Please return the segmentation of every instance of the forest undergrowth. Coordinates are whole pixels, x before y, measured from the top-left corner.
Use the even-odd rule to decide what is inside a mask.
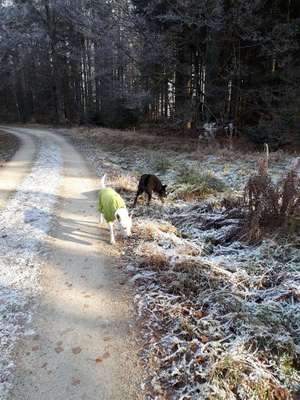
[[[2,167],[3,166],[5,162],[9,161],[11,159],[18,149],[20,145],[20,142],[18,138],[0,130],[0,167]]]
[[[134,211],[134,234],[131,240],[120,240],[125,250],[124,267],[136,292],[135,301],[144,341],[143,357],[151,375],[144,387],[145,399],[263,399],[285,400],[300,399],[300,297],[299,180],[296,163],[291,167],[292,156],[279,151],[270,154],[268,170],[263,172],[257,168],[262,154],[217,149],[213,154],[211,149],[195,150],[193,142],[180,144],[179,138],[154,138],[150,135],[107,130],[61,129],[84,153],[99,175],[107,172],[110,184],[119,191],[131,207],[136,189],[139,175],[143,173],[156,173],[168,187],[169,195],[164,206],[156,198],[148,208],[142,198]]]

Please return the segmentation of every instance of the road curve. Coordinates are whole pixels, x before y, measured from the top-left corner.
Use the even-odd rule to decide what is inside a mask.
[[[32,163],[36,153],[36,148],[35,144],[30,135],[26,135],[26,139],[24,139],[24,135],[21,134],[17,131],[11,131],[8,127],[5,132],[12,133],[20,139],[22,144],[11,160],[9,162],[5,163],[5,167],[0,169],[0,207],[3,208],[12,192],[14,192],[26,175],[30,170]]]
[[[50,230],[45,231],[39,239],[42,249],[35,258],[40,264],[41,273],[39,281],[40,288],[38,298],[30,305],[36,309],[30,322],[26,326],[22,340],[18,345],[14,353],[15,368],[12,388],[7,396],[8,400],[121,400],[138,399],[141,373],[137,355],[134,349],[132,309],[126,298],[125,289],[116,262],[119,256],[118,251],[108,244],[108,230],[99,228],[99,218],[95,208],[99,181],[89,169],[80,154],[63,138],[46,130],[4,127],[1,128],[22,138],[23,146],[13,162],[6,170],[15,171],[5,177],[2,171],[1,190],[8,199],[8,193],[18,189],[19,182],[27,176],[34,160],[47,147],[48,154],[53,150],[53,157],[61,160],[59,171],[59,184],[55,207],[50,217],[51,221]],[[35,196],[39,203],[34,208],[39,211],[44,193]],[[29,212],[26,224],[35,224],[35,220]],[[41,191],[47,193],[49,189],[46,181],[44,187]],[[29,179],[34,180],[34,168]],[[42,225],[37,225],[33,228],[41,229]]]

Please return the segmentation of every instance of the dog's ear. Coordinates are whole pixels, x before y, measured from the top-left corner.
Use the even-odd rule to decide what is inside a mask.
[[[101,188],[105,188],[106,176],[106,174],[104,174],[101,179],[100,182],[100,186]]]

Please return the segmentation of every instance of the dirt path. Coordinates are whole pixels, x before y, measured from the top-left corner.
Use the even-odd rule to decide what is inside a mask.
[[[38,305],[30,323],[26,325],[25,338],[18,346],[15,355],[16,367],[14,373],[15,377],[10,395],[1,398],[31,400],[137,399],[140,370],[137,357],[133,351],[132,324],[132,310],[126,301],[125,290],[116,262],[119,253],[108,244],[108,232],[99,228],[99,219],[95,209],[98,181],[88,169],[82,157],[62,138],[47,131],[29,129],[11,128],[8,130],[22,136],[28,149],[22,153],[22,163],[18,163],[19,176],[15,179],[10,175],[9,182],[20,180],[24,167],[28,172],[28,162],[32,162],[33,154],[37,152],[37,159],[44,150],[46,162],[54,156],[52,170],[56,168],[59,176],[59,182],[55,197],[56,205],[54,209],[43,210],[43,201],[47,202],[47,197],[50,189],[47,181],[42,185],[44,189],[39,188],[39,195],[35,195],[37,202],[34,207],[30,203],[30,210],[26,210],[27,198],[22,212],[28,235],[34,235],[36,230],[42,232],[38,238],[39,246],[31,247],[33,268],[42,269],[41,279],[34,280],[41,282]],[[27,299],[32,298],[33,287],[21,294]],[[42,163],[39,170],[36,165],[31,172],[31,180],[35,179],[34,168],[38,171],[44,168]],[[18,280],[18,290],[22,291],[22,281]],[[27,301],[31,310],[36,302]],[[40,144],[33,149],[33,142]],[[54,201],[51,192],[52,206]]]

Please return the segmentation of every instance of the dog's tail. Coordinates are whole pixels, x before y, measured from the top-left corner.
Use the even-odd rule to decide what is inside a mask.
[[[269,151],[269,147],[267,143],[264,143],[265,155],[266,159],[266,163],[269,164],[269,158],[270,154]]]
[[[100,183],[100,187],[101,189],[106,187],[105,183],[106,177],[106,173],[101,179]]]
[[[270,156],[269,147],[267,143],[264,143],[265,153],[265,161],[267,171],[269,167],[269,158]]]

